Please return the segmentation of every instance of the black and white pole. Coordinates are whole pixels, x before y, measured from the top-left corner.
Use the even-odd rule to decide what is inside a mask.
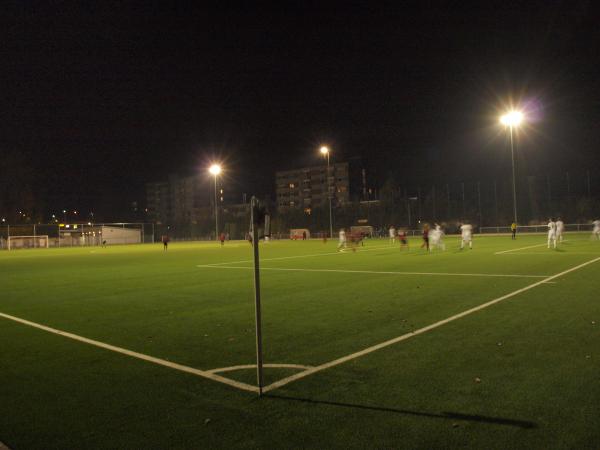
[[[262,343],[261,310],[260,276],[259,259],[259,234],[258,229],[261,218],[261,214],[259,214],[259,204],[257,199],[253,196],[251,200],[251,228],[253,249],[254,269],[255,313],[256,340],[257,381],[259,392],[259,396],[262,396],[263,382],[263,366]]]

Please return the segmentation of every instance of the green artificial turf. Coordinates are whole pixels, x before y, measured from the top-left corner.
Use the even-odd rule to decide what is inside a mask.
[[[370,447],[389,448],[600,448],[600,265],[598,261],[465,317],[393,345],[289,383],[259,399],[257,394],[79,342],[0,317],[0,441],[13,448],[358,448]],[[592,242],[587,234],[570,234],[558,250],[547,250],[544,235],[484,237],[475,236],[474,250],[458,251],[458,236],[446,237],[447,251],[424,252],[415,237],[408,252],[383,240],[370,240],[356,252],[336,253],[336,241],[276,242],[261,245],[264,361],[273,364],[320,365],[418,329],[600,257],[600,242]],[[228,242],[223,248],[213,243],[172,243],[166,253],[160,245],[27,250],[0,253],[1,292],[0,312],[144,354],[203,370],[255,363],[253,280],[251,247],[245,242]],[[220,373],[228,378],[256,385],[255,368]],[[299,371],[291,368],[264,368],[267,385]],[[532,275],[540,277],[485,277],[481,274]],[[472,274],[468,276],[436,276],[417,273]],[[531,247],[507,253],[496,252]]]

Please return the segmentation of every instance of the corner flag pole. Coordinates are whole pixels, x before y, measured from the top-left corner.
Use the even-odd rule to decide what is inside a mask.
[[[260,281],[259,262],[259,243],[258,222],[259,218],[258,209],[258,200],[253,196],[251,200],[251,212],[252,236],[254,267],[255,308],[256,340],[257,379],[259,391],[259,396],[262,396],[263,380],[263,366],[262,343],[261,310]]]

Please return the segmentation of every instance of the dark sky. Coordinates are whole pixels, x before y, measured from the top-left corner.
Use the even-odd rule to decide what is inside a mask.
[[[593,2],[398,2],[394,9],[339,6],[330,8],[226,9],[188,10],[163,4],[92,2],[85,7],[59,2],[30,3],[1,13],[2,38],[0,152],[19,152],[35,170],[37,191],[50,209],[70,208],[108,210],[136,199],[142,201],[144,182],[166,179],[168,173],[201,170],[213,159],[224,160],[231,191],[265,194],[274,192],[274,170],[319,162],[316,151],[323,142],[331,146],[335,160],[361,156],[375,184],[391,176],[408,185],[503,176],[509,156],[505,135],[498,125],[498,113],[512,104],[526,108],[530,122],[518,136],[519,168],[523,174],[569,169],[598,171],[600,132],[600,19]]]

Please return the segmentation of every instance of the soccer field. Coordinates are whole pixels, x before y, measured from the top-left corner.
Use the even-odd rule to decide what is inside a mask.
[[[546,249],[545,235],[474,237],[474,249],[459,251],[459,237],[446,236],[447,251],[424,252],[415,237],[408,252],[383,240],[371,240],[354,252],[337,252],[335,241],[274,241],[260,246],[266,395],[258,399],[256,385],[252,251],[247,242],[229,242],[222,248],[214,243],[172,243],[166,252],[159,245],[27,250],[0,253],[1,282],[0,315],[0,440],[12,448],[147,448],[187,447],[336,448],[362,447],[397,448],[600,448],[600,243],[583,234],[570,234],[557,250]]]

